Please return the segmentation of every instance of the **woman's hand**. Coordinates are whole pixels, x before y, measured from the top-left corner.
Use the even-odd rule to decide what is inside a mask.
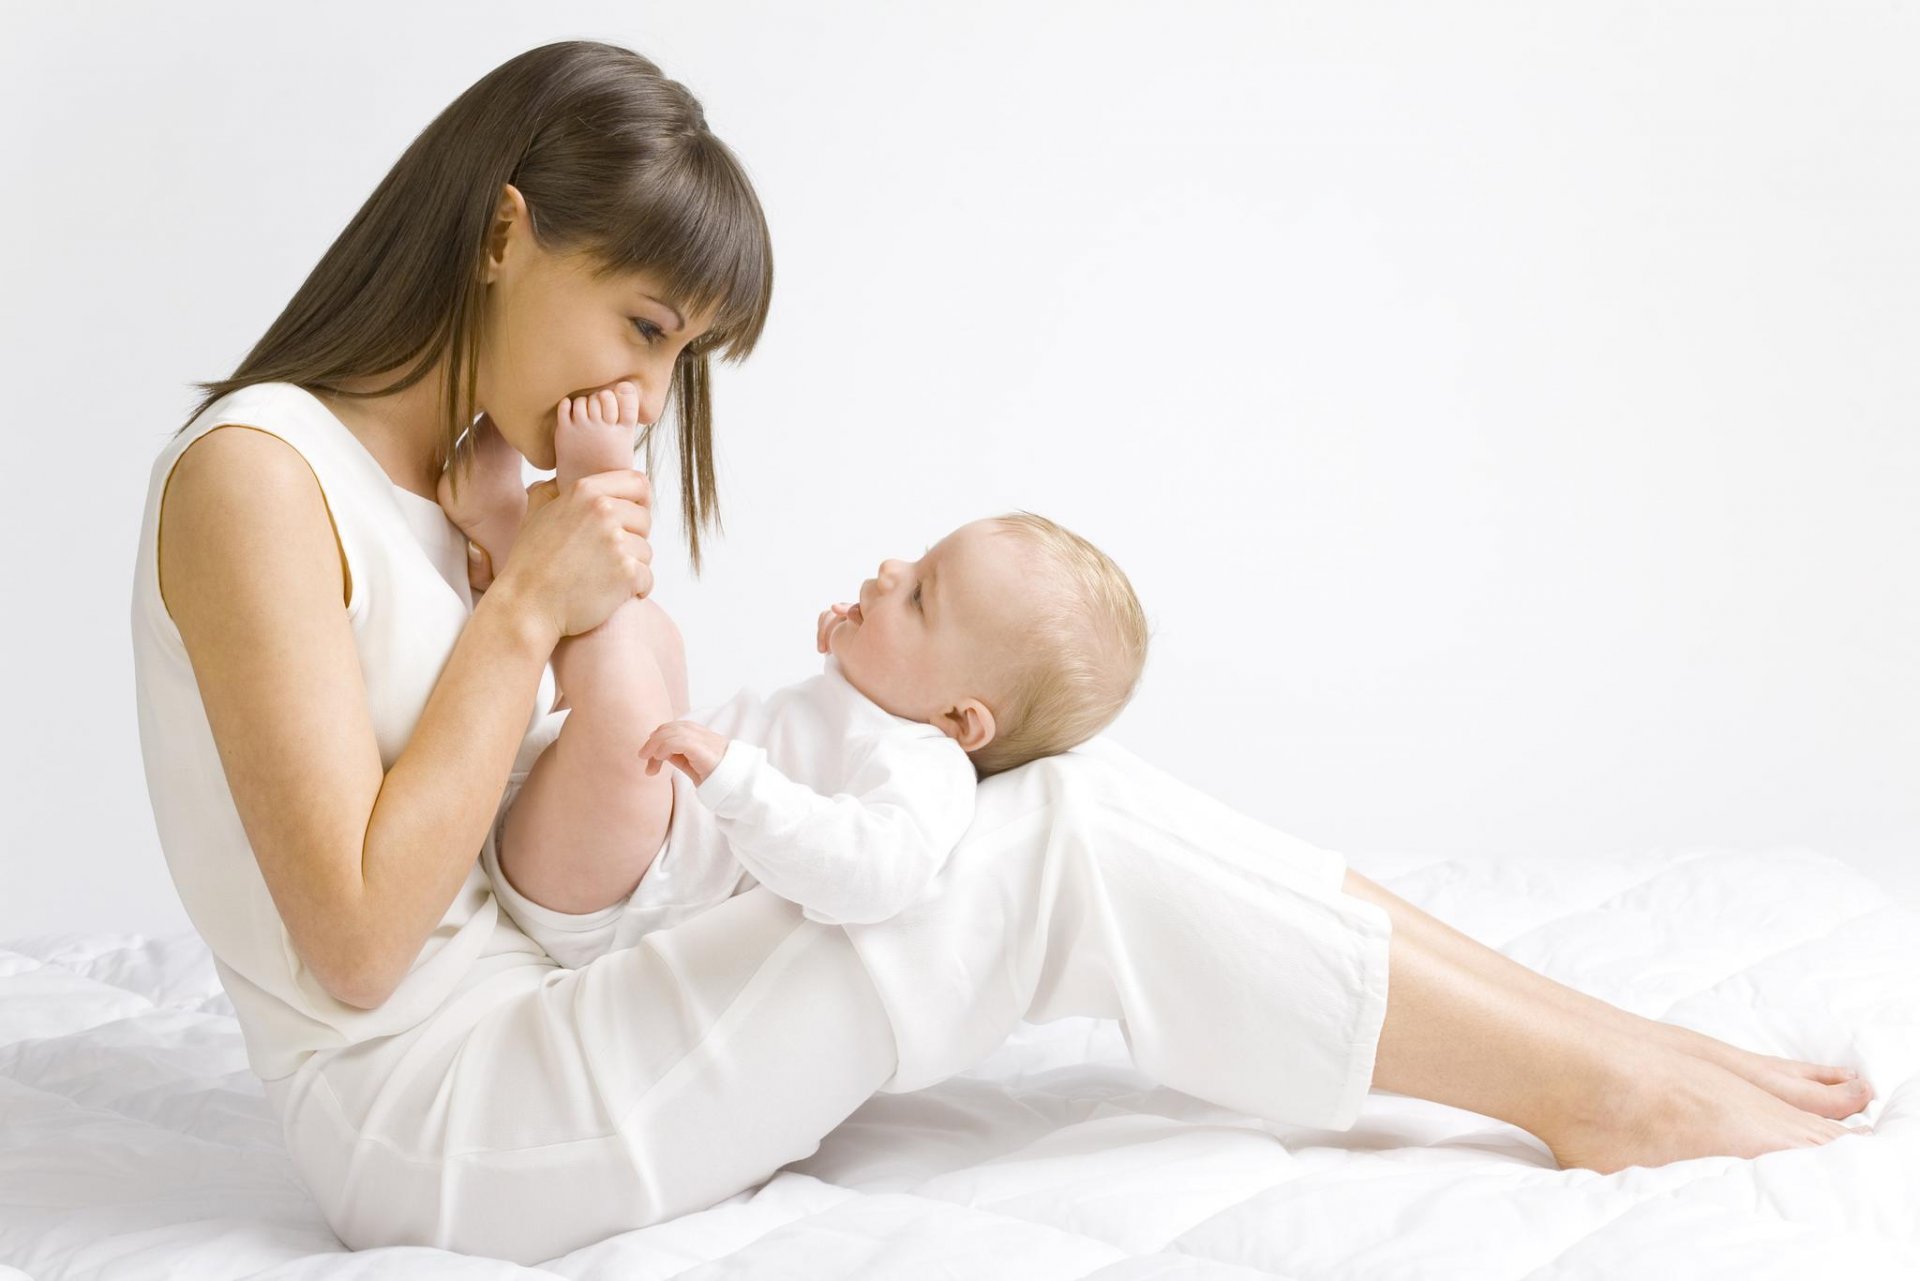
[[[677,720],[661,724],[638,750],[640,758],[647,761],[646,772],[649,776],[656,774],[663,759],[683,771],[698,785],[709,777],[724,755],[729,741],[725,736],[693,721]]]
[[[618,469],[581,477],[563,492],[555,479],[541,481],[528,488],[528,512],[508,556],[488,594],[503,594],[523,603],[552,629],[555,640],[592,630],[628,600],[649,594],[654,584],[650,565],[651,485],[645,473],[635,469]]]
[[[846,617],[851,607],[851,603],[837,603],[832,605],[819,616],[817,628],[817,648],[820,653],[829,653],[828,633],[839,619]]]

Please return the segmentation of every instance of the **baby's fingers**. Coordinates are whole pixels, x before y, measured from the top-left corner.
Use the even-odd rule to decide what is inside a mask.
[[[638,751],[639,758],[646,761],[645,772],[649,777],[658,773],[663,757],[669,754],[669,747],[659,741],[659,735],[657,731]]]
[[[672,754],[681,735],[678,722],[666,722],[658,726],[637,751],[642,758],[651,758],[656,764],[660,758]]]

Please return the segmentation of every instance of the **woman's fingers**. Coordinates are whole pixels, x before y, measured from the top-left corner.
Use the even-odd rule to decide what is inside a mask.
[[[645,472],[631,468],[620,468],[580,477],[574,481],[574,486],[644,505],[651,505],[652,496],[650,480]]]
[[[527,487],[528,503],[528,517],[558,496],[558,484],[556,479],[550,478],[533,483]]]
[[[648,496],[638,499],[629,497],[632,488],[623,486],[617,489],[593,483],[624,474],[630,474],[645,481],[645,474],[637,471],[629,473],[608,472],[580,478],[574,482],[575,490],[596,498],[602,496],[616,504],[622,526],[626,531],[644,537],[650,536],[652,517]]]

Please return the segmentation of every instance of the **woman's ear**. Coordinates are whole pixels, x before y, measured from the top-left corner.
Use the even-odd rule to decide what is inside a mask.
[[[505,263],[515,223],[525,224],[528,214],[523,195],[511,184],[504,184],[488,240],[486,271],[486,283],[493,283],[501,266]]]

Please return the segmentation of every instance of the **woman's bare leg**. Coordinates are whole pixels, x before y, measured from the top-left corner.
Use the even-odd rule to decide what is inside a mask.
[[[1449,1104],[1510,1122],[1541,1138],[1561,1165],[1610,1173],[1633,1165],[1652,1166],[1707,1155],[1755,1156],[1791,1147],[1817,1146],[1849,1132],[1846,1126],[1803,1111],[1717,1065],[1659,1043],[1637,1038],[1612,1021],[1546,997],[1536,985],[1506,986],[1439,947],[1418,911],[1350,873],[1345,886],[1387,910],[1393,924],[1389,956],[1388,1008],[1378,1043],[1373,1080],[1375,1088]]]
[[[1430,948],[1458,965],[1518,994],[1547,1002],[1567,1012],[1591,1018],[1627,1036],[1643,1038],[1712,1062],[1786,1101],[1816,1115],[1836,1120],[1858,1114],[1875,1095],[1869,1082],[1847,1077],[1847,1069],[1762,1055],[1735,1047],[1693,1030],[1645,1018],[1553,980],[1483,945],[1349,868],[1342,890],[1383,907],[1393,918],[1396,931],[1421,937]]]

